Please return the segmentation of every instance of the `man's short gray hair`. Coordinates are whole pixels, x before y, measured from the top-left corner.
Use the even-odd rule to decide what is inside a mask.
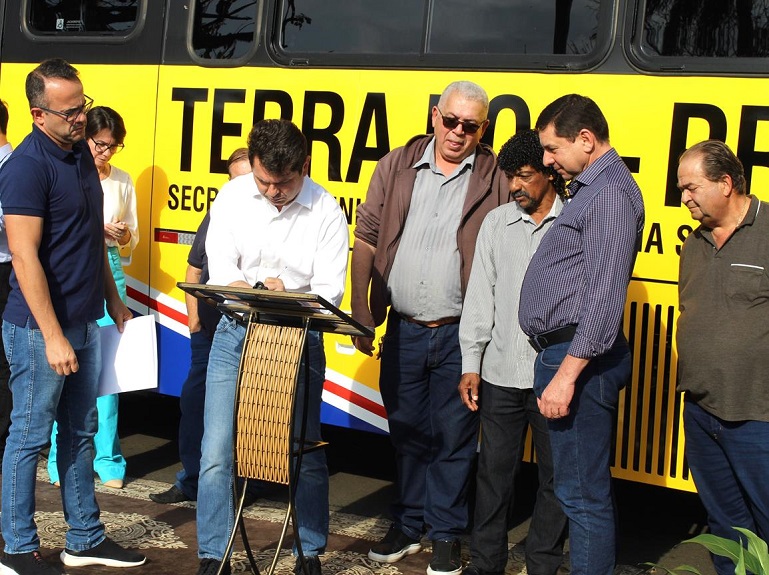
[[[443,107],[451,95],[456,92],[465,99],[481,103],[486,113],[488,113],[489,103],[489,99],[487,93],[482,87],[475,83],[470,81],[455,81],[448,85],[444,90],[439,99],[438,106]]]

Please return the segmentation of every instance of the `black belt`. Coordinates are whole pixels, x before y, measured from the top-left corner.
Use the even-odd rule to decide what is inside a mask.
[[[541,352],[548,347],[557,344],[568,342],[573,340],[577,327],[577,326],[573,324],[531,337],[528,340],[531,345],[537,352]]]
[[[396,312],[399,318],[407,322],[412,323],[429,328],[435,328],[453,324],[457,324],[460,320],[460,316],[454,316],[446,317],[431,321],[426,321],[418,320],[412,317],[401,314]]]

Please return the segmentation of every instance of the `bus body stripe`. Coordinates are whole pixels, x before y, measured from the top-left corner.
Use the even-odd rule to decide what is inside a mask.
[[[155,299],[150,298],[149,296],[136,290],[130,286],[127,286],[127,295],[131,298],[182,324],[187,324],[187,316],[184,314],[162,303]]]
[[[327,379],[324,384],[324,389],[329,392],[344,399],[357,406],[378,416],[386,419],[386,412],[383,406],[378,404],[371,400],[367,399],[351,390],[344,387]]]

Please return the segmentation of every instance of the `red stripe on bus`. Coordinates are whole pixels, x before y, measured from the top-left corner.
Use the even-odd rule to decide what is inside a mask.
[[[127,285],[127,295],[136,301],[151,308],[168,317],[184,325],[187,325],[188,319],[186,315],[174,309],[151,298],[145,294]]]
[[[324,385],[324,389],[329,392],[342,398],[365,410],[386,419],[386,412],[383,406],[376,403],[348,389],[326,379]]]
[[[178,244],[179,242],[179,236],[178,232],[166,231],[168,230],[155,229],[155,241],[160,242]]]

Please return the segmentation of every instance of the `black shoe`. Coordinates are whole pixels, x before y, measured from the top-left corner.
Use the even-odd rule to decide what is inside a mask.
[[[462,575],[504,575],[504,571],[496,572],[485,571],[470,563],[462,571]]]
[[[368,554],[369,559],[383,563],[394,563],[406,556],[417,553],[421,550],[420,540],[411,538],[400,530],[395,524],[391,524],[389,531],[382,540],[371,548]]]
[[[201,559],[197,575],[217,575],[221,561],[214,559],[207,558],[205,559]],[[231,575],[231,568],[229,562],[224,564],[221,575]]]
[[[149,494],[149,498],[154,502],[164,504],[178,503],[191,500],[190,498],[174,485],[166,491],[158,493],[153,493]]]
[[[103,541],[94,547],[83,551],[77,551],[65,549],[61,552],[60,557],[63,564],[67,566],[74,567],[93,565],[102,565],[110,567],[130,567],[142,565],[146,562],[146,557],[138,552],[126,549],[122,547],[110,539],[106,537]]]
[[[427,571],[427,575],[459,575],[462,573],[461,550],[461,545],[459,540],[451,540],[445,539],[433,541],[433,557],[429,564]]]
[[[0,570],[3,574],[12,575],[61,575],[61,571],[53,566],[45,562],[38,551],[27,552],[29,553],[15,554],[4,553],[0,563],[3,567]]]
[[[305,556],[304,559],[308,574],[311,575],[322,575],[321,567],[321,563],[318,556]],[[306,575],[302,566],[301,559],[297,556],[293,574],[298,575]]]

